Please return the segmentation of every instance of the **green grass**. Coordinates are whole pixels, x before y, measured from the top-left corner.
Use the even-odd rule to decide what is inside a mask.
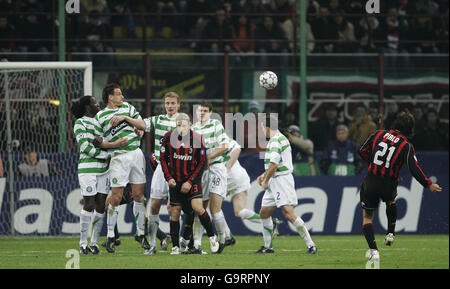
[[[168,251],[158,251],[157,255],[147,256],[143,255],[143,251],[132,237],[121,237],[122,244],[116,248],[116,253],[110,255],[102,247],[100,255],[94,255],[80,256],[80,269],[94,268],[180,268],[199,269],[203,268],[214,269],[280,269],[284,268],[295,269],[364,269],[366,265],[365,253],[368,248],[363,235],[340,235],[332,236],[312,235],[313,239],[318,247],[318,255],[307,255],[305,245],[299,236],[279,236],[274,241],[275,254],[256,255],[252,253],[262,245],[262,236],[235,236],[237,241],[234,246],[226,247],[222,255],[170,255]],[[68,249],[78,250],[78,237],[0,237],[0,269],[20,268],[25,269],[33,268],[48,269],[64,269],[69,258],[65,256]],[[422,269],[449,268],[449,235],[406,235],[398,234],[393,247],[386,247],[383,243],[383,236],[376,235],[380,252],[380,269]],[[203,246],[209,252],[209,243],[205,236],[203,240]]]

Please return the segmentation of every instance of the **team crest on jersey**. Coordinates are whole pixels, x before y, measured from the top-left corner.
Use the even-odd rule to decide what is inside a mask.
[[[160,151],[163,153],[165,152],[165,147],[163,147],[165,146],[161,147]]]
[[[93,190],[91,186],[88,186],[86,189],[87,192],[92,192],[92,190]]]
[[[204,155],[205,154],[205,150],[203,149],[201,149],[200,152],[201,155]]]
[[[113,178],[112,181],[113,184],[117,184],[118,180],[117,178]]]

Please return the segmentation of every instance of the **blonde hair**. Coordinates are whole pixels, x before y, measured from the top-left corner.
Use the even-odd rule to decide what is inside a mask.
[[[172,91],[165,93],[164,98],[163,96],[164,102],[166,98],[176,98],[178,103],[180,103],[180,98],[178,94],[175,92]]]

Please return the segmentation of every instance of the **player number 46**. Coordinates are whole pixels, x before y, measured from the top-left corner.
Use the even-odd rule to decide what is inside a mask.
[[[382,161],[378,158],[382,157],[381,158],[385,155],[387,151],[389,151],[385,162],[385,167],[388,168],[389,168],[390,162],[391,159],[396,148],[397,147],[391,146],[388,150],[388,146],[387,143],[381,142],[379,144],[380,147],[381,145],[382,149],[377,151],[375,154],[374,158],[374,162],[375,164],[380,166],[383,165],[383,161]]]

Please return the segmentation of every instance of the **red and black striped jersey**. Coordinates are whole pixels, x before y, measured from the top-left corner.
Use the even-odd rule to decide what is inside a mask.
[[[168,181],[173,178],[178,183],[190,182],[191,186],[193,182],[201,180],[202,175],[206,162],[206,149],[204,145],[202,137],[197,133],[191,130],[189,136],[181,137],[176,130],[165,133],[161,144],[160,157],[163,172],[166,180]]]
[[[407,138],[399,132],[395,130],[378,130],[367,139],[362,145],[359,150],[359,153],[363,160],[369,164],[368,169],[369,174],[393,179],[397,181],[401,169],[405,162],[407,165],[410,172],[417,181],[425,187],[429,187],[432,183],[423,172],[418,163],[413,145],[409,142]]]

